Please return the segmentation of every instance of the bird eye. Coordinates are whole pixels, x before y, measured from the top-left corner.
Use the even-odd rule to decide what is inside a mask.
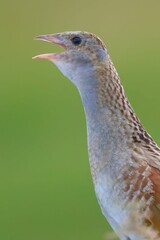
[[[73,37],[71,40],[74,45],[79,45],[81,42],[82,41],[80,37],[76,36],[77,37]]]

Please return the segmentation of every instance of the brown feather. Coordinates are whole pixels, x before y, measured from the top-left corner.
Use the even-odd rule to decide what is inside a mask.
[[[154,194],[154,201],[152,206],[151,207],[152,216],[151,217],[151,221],[154,227],[158,230],[158,231],[160,235],[160,170],[156,168],[152,167],[151,169],[151,173],[149,178],[150,178],[153,184],[153,186],[152,186],[154,191],[153,196]]]

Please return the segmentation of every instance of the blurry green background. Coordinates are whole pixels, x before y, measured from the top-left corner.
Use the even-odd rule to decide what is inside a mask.
[[[160,126],[159,122],[160,116],[160,29],[160,1],[156,0],[151,1],[103,0],[70,0],[66,1],[54,0],[28,0],[0,1],[0,116],[0,239],[7,240],[50,240],[54,239],[63,240],[91,240],[103,239],[106,232],[110,229],[101,213],[95,196],[90,173],[87,150],[85,118],[79,95],[75,88],[59,71],[55,66],[47,61],[34,61],[30,58],[37,54],[60,50],[57,47],[40,41],[33,41],[33,37],[40,34],[52,33],[70,30],[84,30],[93,32],[105,41],[113,61],[119,73],[128,96],[136,112],[147,129],[157,142],[160,143]]]

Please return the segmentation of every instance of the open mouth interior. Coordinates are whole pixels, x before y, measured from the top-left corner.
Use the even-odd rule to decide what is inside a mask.
[[[66,46],[54,35],[40,35],[42,36],[38,36],[33,39],[38,40],[44,41],[55,44],[63,48],[64,49],[66,49]],[[57,58],[61,52],[56,52],[58,53],[50,53],[40,54],[33,57],[31,58],[34,59],[44,59],[53,60]]]

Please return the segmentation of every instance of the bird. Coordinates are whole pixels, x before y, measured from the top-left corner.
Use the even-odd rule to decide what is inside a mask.
[[[57,44],[65,50],[59,52],[36,55],[33,59],[47,59],[56,65],[63,74],[66,77],[73,83],[78,90],[83,104],[86,120],[89,160],[92,178],[95,191],[101,210],[106,219],[120,240],[156,240],[160,239],[160,149],[153,139],[146,131],[133,109],[125,93],[119,76],[113,64],[106,46],[101,39],[94,34],[83,31],[70,31],[60,33],[41,35],[36,37],[35,39]]]

